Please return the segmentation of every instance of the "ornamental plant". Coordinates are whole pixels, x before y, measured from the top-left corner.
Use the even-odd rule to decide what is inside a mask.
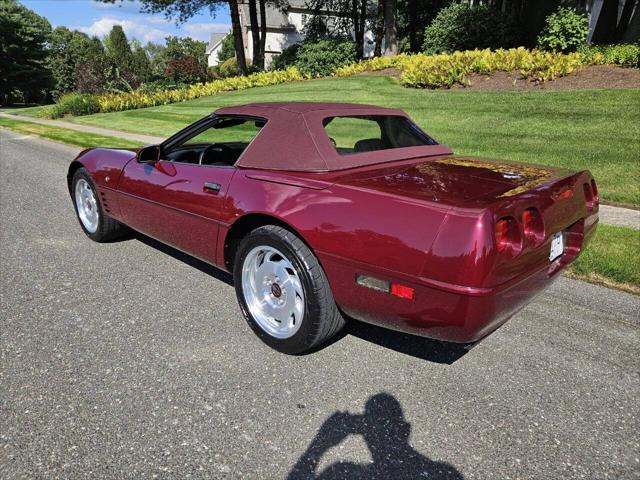
[[[588,33],[589,21],[586,13],[582,13],[572,8],[560,7],[556,11],[548,16],[545,22],[545,26],[537,40],[538,47],[543,50],[566,52],[575,52],[579,47],[585,43]]]

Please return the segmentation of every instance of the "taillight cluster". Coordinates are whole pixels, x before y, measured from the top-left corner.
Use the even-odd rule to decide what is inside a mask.
[[[585,202],[588,213],[592,211],[599,205],[599,195],[596,183],[593,178],[589,183],[584,183],[583,188],[584,188]]]
[[[524,211],[522,215],[523,231],[526,242],[530,245],[536,247],[543,243],[545,236],[544,222],[540,213],[536,208],[529,208]]]
[[[495,225],[495,239],[498,252],[513,256],[517,255],[522,249],[525,244],[531,247],[536,247],[543,243],[545,236],[544,223],[540,212],[535,208],[528,208],[522,213],[521,222],[510,216],[500,218]]]
[[[495,235],[496,245],[498,252],[509,254],[513,256],[519,253],[522,247],[522,243],[519,226],[515,218],[511,217],[503,217],[496,222],[495,227]]]

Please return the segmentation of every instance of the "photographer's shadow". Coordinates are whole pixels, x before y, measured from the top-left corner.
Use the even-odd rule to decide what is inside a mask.
[[[336,412],[326,420],[307,449],[294,466],[288,476],[288,480],[315,479],[329,480],[384,479],[406,479],[463,480],[463,476],[450,464],[431,460],[414,449],[409,443],[411,425],[405,420],[402,408],[396,398],[387,393],[381,393],[369,398],[365,406],[365,413],[360,415],[343,412]],[[324,454],[344,440],[350,435],[361,435],[369,448],[373,462],[368,464],[361,464],[350,462],[337,462],[318,472],[319,465]]]

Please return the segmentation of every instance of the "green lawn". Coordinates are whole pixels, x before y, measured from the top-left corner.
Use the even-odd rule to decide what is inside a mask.
[[[571,266],[570,271],[578,277],[597,282],[612,285],[634,293],[640,293],[640,231],[634,229],[600,224],[594,238],[575,263]]]
[[[5,118],[0,118],[0,128],[7,128],[17,132],[31,135],[35,135],[52,140],[71,145],[83,147],[93,147],[97,146],[110,147],[108,146],[129,148],[142,146],[141,142],[134,142],[114,137],[91,133],[76,131],[58,127],[43,125]]]
[[[20,106],[12,106],[10,107],[1,107],[0,110],[1,113],[19,114],[22,115],[35,117],[39,117],[41,112],[47,106],[32,106],[28,107]]]
[[[189,123],[222,106],[269,101],[331,101],[367,103],[400,108],[408,112],[424,129],[438,140],[452,147],[456,153],[506,159],[579,169],[590,169],[596,178],[605,201],[640,206],[640,90],[584,90],[568,92],[494,92],[417,90],[401,87],[393,78],[382,76],[358,76],[347,78],[322,79],[225,93],[192,101],[151,108],[71,118],[73,122],[160,136],[168,136]]]

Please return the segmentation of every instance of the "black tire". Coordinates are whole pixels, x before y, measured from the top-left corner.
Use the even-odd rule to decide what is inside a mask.
[[[74,174],[71,184],[70,191],[76,216],[83,231],[89,238],[97,242],[107,242],[119,238],[127,232],[126,227],[114,219],[105,214],[103,209],[94,183],[88,171],[84,168],[79,168]],[[98,215],[98,225],[95,232],[90,232],[85,226],[79,216],[75,193],[77,184],[81,179],[85,180],[89,185],[92,190],[95,197]]]
[[[337,334],[345,324],[345,320],[336,305],[325,274],[316,257],[302,240],[287,229],[273,225],[267,225],[254,230],[240,242],[234,261],[234,281],[237,298],[243,314],[250,327],[263,342],[282,353],[291,354],[301,354],[316,348]],[[261,328],[249,311],[242,287],[242,272],[244,261],[251,250],[259,246],[270,246],[283,253],[295,269],[303,287],[305,304],[303,319],[299,328],[293,336],[283,339],[274,337]]]

